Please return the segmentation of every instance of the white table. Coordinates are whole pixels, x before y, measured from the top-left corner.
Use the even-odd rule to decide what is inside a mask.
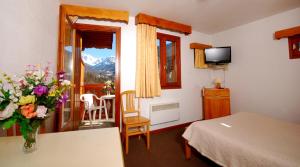
[[[114,108],[112,110],[113,114],[112,112],[112,118],[110,118],[106,121],[111,122],[115,122],[115,95],[103,95],[105,96],[100,96],[105,100],[112,100],[113,102],[114,103],[109,105]]]
[[[115,113],[116,115],[115,110],[115,95],[105,95],[101,97],[105,100],[107,100],[112,99],[113,101],[113,106],[112,104],[113,110],[113,118],[109,118],[108,121],[111,122],[115,122]],[[122,117],[120,112],[119,126],[120,124],[120,133],[122,130]]]
[[[118,128],[114,127],[115,128],[108,128],[76,131],[56,133],[41,134],[38,136],[37,147],[37,151],[27,154],[25,154],[22,149],[23,144],[23,140],[21,136],[7,137],[0,137],[0,166],[7,167],[58,167],[96,167],[100,166],[109,167],[122,167],[124,166],[122,150]]]

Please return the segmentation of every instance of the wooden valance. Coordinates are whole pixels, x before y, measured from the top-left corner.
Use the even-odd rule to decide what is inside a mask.
[[[213,46],[211,45],[204,44],[198,43],[190,43],[190,49],[203,49],[210,48]]]
[[[274,37],[275,39],[288,38],[289,52],[289,58],[292,59],[296,59],[300,58],[300,26],[296,26],[298,27],[294,27],[278,31],[275,32]]]
[[[61,4],[61,10],[63,10],[67,16],[68,15],[83,17],[101,19],[115,21],[123,22],[128,23],[129,17],[129,12],[127,11],[114,10],[101,8],[87,7],[78,6],[70,5],[63,4],[62,6]]]
[[[278,31],[276,31],[274,36],[276,40],[277,38],[278,40],[282,38],[287,38],[295,35],[300,34],[300,26],[295,27],[291,28],[290,28]]]
[[[112,49],[113,37],[113,33],[111,32],[103,32],[99,31],[95,32],[91,31],[84,31],[81,33],[82,39],[82,50],[85,50],[85,48],[95,48],[102,49],[106,48],[108,49]]]
[[[169,30],[178,32],[183,33],[187,35],[192,33],[192,27],[188,25],[183,24],[175,22],[160,18],[148,15],[143,13],[139,13],[135,18],[136,20],[136,24],[147,24],[160,28]]]

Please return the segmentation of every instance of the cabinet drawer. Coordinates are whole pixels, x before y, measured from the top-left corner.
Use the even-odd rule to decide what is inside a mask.
[[[203,96],[229,96],[230,94],[230,92],[228,88],[222,89],[206,88],[203,90]]]

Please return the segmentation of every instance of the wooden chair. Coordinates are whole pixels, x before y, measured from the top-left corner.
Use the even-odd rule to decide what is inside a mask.
[[[129,90],[121,93],[121,110],[122,114],[123,130],[123,136],[125,139],[125,153],[128,154],[128,151],[129,137],[135,135],[139,135],[143,134],[146,136],[147,140],[147,148],[149,151],[150,147],[150,134],[149,132],[150,120],[141,116],[140,115],[140,99],[135,97],[135,91],[133,90]]]

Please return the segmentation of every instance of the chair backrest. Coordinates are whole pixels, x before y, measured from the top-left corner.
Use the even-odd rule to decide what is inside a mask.
[[[121,106],[122,118],[126,117],[128,115],[132,115],[134,114],[138,116],[140,115],[140,98],[136,98],[136,94],[135,90],[128,90],[121,93]]]
[[[94,99],[93,99],[95,95],[93,94],[82,94],[80,95],[80,99],[83,103],[84,101],[85,107],[85,109],[87,109],[93,106],[94,104]]]

